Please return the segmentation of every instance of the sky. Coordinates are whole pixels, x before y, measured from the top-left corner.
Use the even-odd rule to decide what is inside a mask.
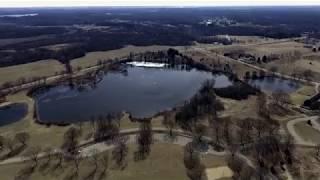
[[[303,5],[320,5],[320,0],[0,0],[0,7],[52,7],[75,6],[183,6],[243,6],[282,6],[286,5],[290,6]]]

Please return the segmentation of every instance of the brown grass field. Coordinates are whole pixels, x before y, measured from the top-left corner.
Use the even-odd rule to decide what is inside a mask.
[[[155,46],[128,46],[120,49],[107,51],[93,52],[88,53],[83,57],[75,59],[74,58],[71,62],[72,67],[75,68],[80,67],[84,68],[96,65],[99,60],[103,60],[102,61],[115,58],[121,58],[128,55],[132,52],[133,53],[139,53],[149,51],[156,51],[165,50],[171,47],[169,46],[159,46],[153,45]]]
[[[34,77],[42,77],[51,76],[55,75],[56,72],[59,72],[65,70],[65,67],[59,62],[55,60],[44,60],[40,61],[31,63],[18,65],[14,66],[4,67],[0,68],[0,85],[7,82],[13,82],[18,80],[22,78],[24,78],[27,80]]]

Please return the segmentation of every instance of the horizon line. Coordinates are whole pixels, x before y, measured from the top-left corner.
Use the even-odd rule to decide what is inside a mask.
[[[92,5],[88,4],[70,5],[52,5],[44,6],[40,5],[20,6],[0,6],[0,9],[7,8],[59,8],[108,8],[159,8],[202,8],[223,7],[231,7],[229,8],[236,7],[234,8],[241,7],[316,7],[320,7],[320,3],[315,3],[317,4],[242,4],[238,4],[234,5],[228,4],[218,4],[212,5],[214,4],[206,5],[191,5],[193,4],[187,5],[182,5],[184,6],[178,5]]]

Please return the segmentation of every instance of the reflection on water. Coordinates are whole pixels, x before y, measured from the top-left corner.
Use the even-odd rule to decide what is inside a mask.
[[[275,77],[268,77],[261,79],[249,80],[248,82],[250,85],[255,86],[262,90],[262,91],[273,92],[278,91],[282,91],[287,93],[291,93],[295,91],[300,88],[300,84],[298,82],[291,80]]]
[[[215,87],[225,87],[233,84],[226,75],[215,75],[210,72],[200,71],[195,69],[187,70],[182,70],[166,68],[149,68],[129,66],[125,66],[125,73],[115,72],[109,72],[97,83],[93,85],[88,83],[73,88],[66,85],[61,85],[51,88],[47,92],[38,93],[35,97],[38,104],[39,119],[43,122],[70,122],[88,120],[93,116],[105,115],[109,113],[116,113],[126,111],[130,113],[135,117],[150,117],[161,111],[167,110],[183,103],[194,95],[200,88],[203,82],[207,80],[215,79]]]

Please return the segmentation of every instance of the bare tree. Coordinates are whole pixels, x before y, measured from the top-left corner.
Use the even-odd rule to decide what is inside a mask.
[[[72,161],[75,169],[74,174],[76,177],[78,176],[79,172],[80,164],[82,160],[82,158],[80,156],[76,155],[72,157]]]
[[[272,66],[270,69],[270,70],[274,75],[278,70],[278,68],[276,66]]]
[[[287,107],[285,106],[291,103],[291,100],[289,94],[285,92],[280,90],[281,91],[277,91],[272,93],[272,97],[274,104],[278,105],[282,107]]]
[[[239,133],[240,143],[242,144],[251,142],[253,138],[252,136],[252,132],[253,128],[254,120],[250,118],[247,118],[243,120],[238,123],[239,129],[240,127]]]
[[[90,163],[94,165],[94,170],[95,172],[98,168],[98,164],[99,166],[98,162],[99,158],[99,154],[97,149],[93,149],[92,151],[91,149],[90,156],[91,154],[90,159]]]
[[[118,142],[117,142],[115,147],[112,152],[112,158],[115,162],[117,167],[121,169],[124,169],[127,165],[127,160],[128,148],[126,144],[127,140],[126,136],[121,138],[119,138]]]
[[[109,155],[110,154],[106,153],[105,154],[104,153],[100,159],[100,163],[103,167],[104,171],[108,169],[109,167]]]
[[[29,134],[25,132],[22,132],[15,135],[15,140],[16,140],[21,143],[22,146],[26,146],[27,141],[30,139],[30,135]]]
[[[15,140],[10,138],[6,138],[5,141],[5,147],[7,147],[8,148],[10,152],[9,153],[13,152],[15,150],[15,146],[16,144]]]
[[[170,139],[171,138],[175,137],[174,136],[174,135],[173,131],[176,126],[176,124],[175,115],[172,113],[166,113],[164,116],[163,121],[164,122],[162,122],[164,126],[168,129]]]
[[[200,157],[198,152],[194,150],[192,143],[189,143],[185,146],[184,151],[184,164],[187,171],[187,176],[188,176],[190,180],[201,180],[205,178],[205,169],[201,162]]]
[[[5,137],[4,137],[0,135],[0,152],[2,152],[5,148],[6,141]]]
[[[80,131],[77,129],[73,127],[71,127],[65,132],[64,137],[64,141],[62,147],[65,151],[72,154],[76,154],[78,152],[76,151],[79,141],[78,143],[78,139],[80,135]]]
[[[39,157],[41,150],[41,148],[39,147],[32,147],[26,154],[26,159],[31,160],[33,163],[33,167],[37,167],[38,163],[40,157]]]
[[[56,154],[55,152],[55,157],[57,160],[57,162],[55,166],[58,167],[62,168],[64,157],[65,157],[63,152],[57,152]]]
[[[258,119],[253,123],[255,124],[253,124],[257,133],[257,137],[258,139],[262,137],[261,136],[267,131],[267,124],[263,121],[265,120],[259,119]]]
[[[316,156],[319,157],[320,157],[320,144],[319,144],[315,147],[316,151]]]
[[[96,129],[94,137],[96,141],[101,141],[110,140],[114,141],[119,135],[119,127],[114,118],[112,115],[108,115],[107,117],[102,117],[101,115],[96,123]]]
[[[258,115],[260,115],[264,114],[265,109],[266,111],[267,103],[267,98],[265,94],[264,93],[260,93],[257,97],[257,109]]]
[[[302,74],[306,80],[310,80],[314,75],[314,73],[309,69],[308,69],[304,71],[303,70]]]
[[[192,133],[193,133],[194,140],[196,144],[200,144],[203,143],[202,137],[205,135],[207,128],[205,125],[198,123],[196,123]]]
[[[135,159],[138,160],[145,159],[149,154],[151,150],[151,145],[153,142],[153,138],[151,122],[150,120],[144,120],[144,121],[140,123],[140,130],[138,136],[137,134],[137,139],[138,149],[135,153]]]
[[[45,164],[48,165],[49,165],[52,159],[54,154],[51,147],[48,147],[44,149],[43,153],[44,153],[46,157],[46,161]]]
[[[243,164],[243,162],[239,157],[235,156],[231,156],[227,158],[228,165],[236,175],[237,178],[237,176],[239,177],[243,167],[244,162]]]
[[[229,119],[225,119],[223,122],[223,133],[224,139],[226,143],[226,144],[230,145],[232,142],[232,136],[230,134],[230,128],[231,124]]]

